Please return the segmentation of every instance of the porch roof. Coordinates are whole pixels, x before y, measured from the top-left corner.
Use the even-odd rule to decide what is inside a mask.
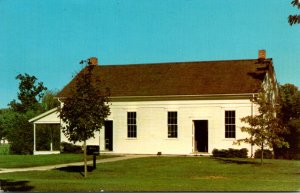
[[[29,120],[29,122],[38,123],[40,121],[42,123],[60,123],[60,119],[56,116],[54,115],[58,113],[58,108],[56,107],[37,116],[32,118],[32,119]],[[43,119],[42,121],[40,120]]]

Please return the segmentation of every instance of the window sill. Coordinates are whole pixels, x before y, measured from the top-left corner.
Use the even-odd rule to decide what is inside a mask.
[[[177,138],[165,138],[165,140],[178,140],[178,136]]]
[[[125,138],[125,140],[138,140],[138,138]]]
[[[224,138],[223,141],[236,141],[238,139],[234,138]]]

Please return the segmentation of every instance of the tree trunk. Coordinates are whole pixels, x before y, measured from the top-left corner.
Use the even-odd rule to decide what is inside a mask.
[[[251,135],[251,158],[254,158],[253,150],[254,144],[252,143],[253,139],[252,140],[253,137]]]
[[[84,140],[84,176],[86,179],[87,175],[87,160],[86,145],[86,140]]]
[[[261,148],[261,165],[263,165],[263,156],[264,148],[263,143],[262,141]]]

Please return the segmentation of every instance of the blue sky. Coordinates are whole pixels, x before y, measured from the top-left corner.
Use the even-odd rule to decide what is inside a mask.
[[[278,82],[282,84],[291,83],[300,86],[300,25],[290,27],[287,21],[288,15],[300,12],[290,4],[290,0],[163,0],[106,0],[29,0],[0,0],[0,108],[5,108],[10,101],[17,98],[18,82],[15,78],[19,73],[34,75],[51,90],[58,90],[63,88],[82,67],[78,61],[94,56],[98,58],[100,65],[115,64],[150,63],[184,61],[198,61],[244,59],[255,59],[259,49],[266,49],[268,57],[273,58]]]

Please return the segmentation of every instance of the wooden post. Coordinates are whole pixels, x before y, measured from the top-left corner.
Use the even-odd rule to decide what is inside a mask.
[[[53,145],[51,140],[50,145],[50,151],[53,151]]]
[[[50,151],[53,151],[53,131],[54,129],[52,124],[48,125],[50,126],[50,140],[51,138],[50,145]]]
[[[95,152],[93,155],[93,169],[96,169],[96,158],[97,154]]]

